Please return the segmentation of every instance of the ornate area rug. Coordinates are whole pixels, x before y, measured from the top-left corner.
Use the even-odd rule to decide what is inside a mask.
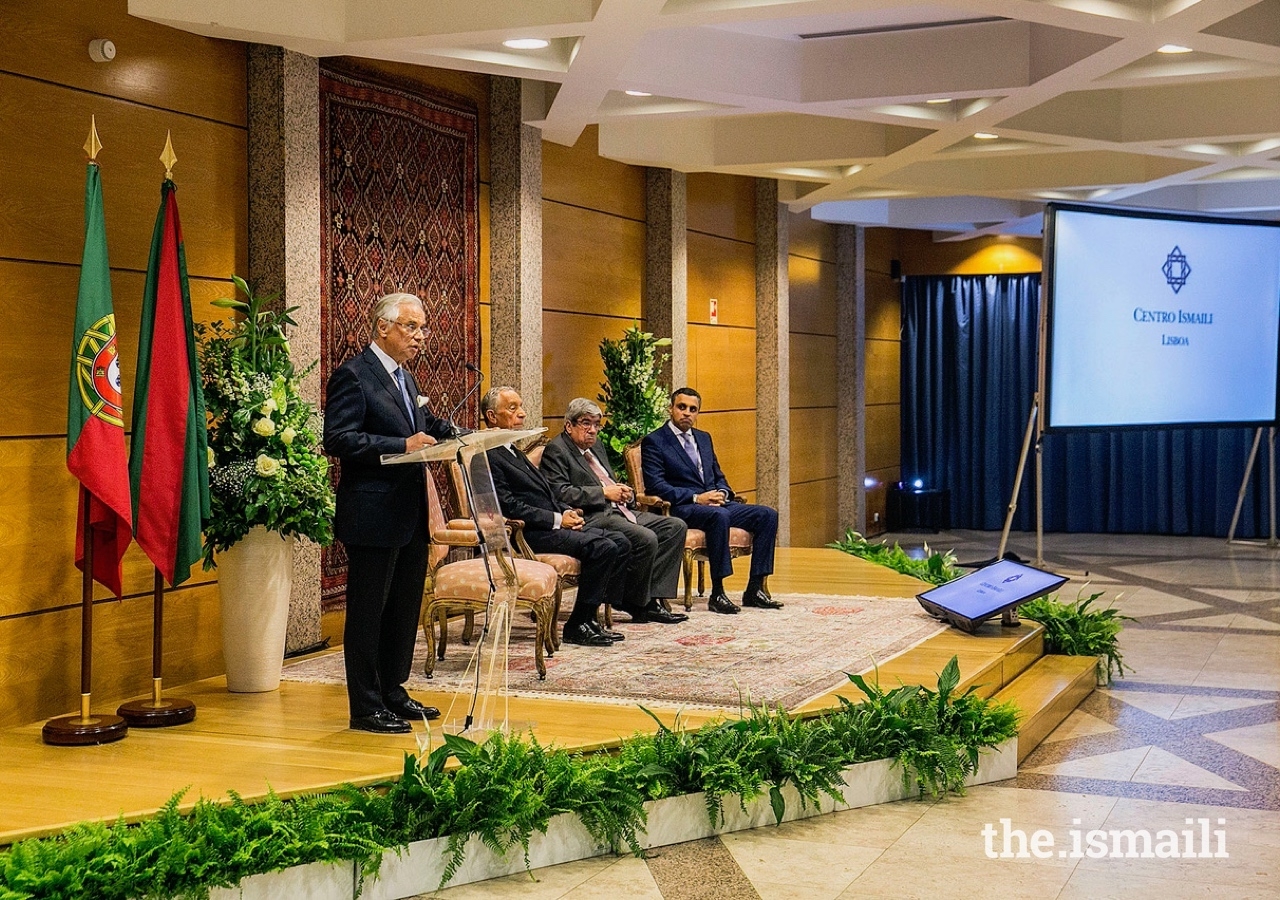
[[[747,609],[735,616],[716,615],[696,605],[689,621],[678,625],[629,624],[621,614],[614,625],[627,639],[607,649],[565,645],[547,662],[547,680],[539,682],[533,663],[533,628],[526,615],[517,615],[511,634],[509,683],[513,696],[587,699],[598,702],[733,707],[742,700],[794,708],[848,681],[845,672],[860,672],[914,646],[947,628],[924,613],[914,599],[778,594],[787,606],[777,611]],[[446,659],[437,662],[434,680],[423,677],[426,646],[420,634],[409,690],[453,690],[475,648],[461,644],[461,618],[452,622]],[[289,664],[284,668],[284,680],[330,683],[343,683],[343,658],[340,652]]]

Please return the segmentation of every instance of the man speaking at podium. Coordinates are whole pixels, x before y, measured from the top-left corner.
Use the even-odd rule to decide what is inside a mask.
[[[440,711],[412,700],[403,686],[410,673],[428,562],[428,531],[425,465],[381,466],[380,456],[416,451],[452,435],[451,425],[421,405],[415,380],[403,365],[418,356],[426,336],[425,313],[420,299],[411,293],[392,293],[381,298],[373,309],[372,340],[367,348],[334,370],[328,381],[324,417],[324,449],[341,461],[341,473],[336,496],[335,535],[345,546],[348,558],[344,647],[351,729],[390,734],[411,732],[410,720],[438,718]]]

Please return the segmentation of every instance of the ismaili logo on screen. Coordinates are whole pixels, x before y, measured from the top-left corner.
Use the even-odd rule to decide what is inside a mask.
[[[1192,271],[1186,256],[1176,244],[1173,249],[1168,255],[1162,267],[1162,271],[1168,284],[1176,295],[1186,285],[1188,278]]]

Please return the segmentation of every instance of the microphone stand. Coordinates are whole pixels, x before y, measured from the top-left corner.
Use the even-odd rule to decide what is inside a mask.
[[[469,429],[464,429],[454,421],[455,416],[459,413],[468,400],[483,383],[484,375],[477,367],[470,363],[465,363],[466,370],[480,376],[462,398],[450,411],[446,418],[454,438],[461,437],[464,433],[469,433]]]

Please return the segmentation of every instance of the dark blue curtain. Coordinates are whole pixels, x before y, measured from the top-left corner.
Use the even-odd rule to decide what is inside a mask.
[[[908,277],[904,282],[902,304],[902,472],[904,480],[923,479],[925,486],[950,489],[952,526],[994,530],[1003,526],[1036,383],[1040,275],[1031,275]],[[1045,529],[1050,531],[1123,532],[1226,536],[1254,430],[1201,428],[1045,435],[1044,446]],[[1239,537],[1258,536],[1266,526],[1265,434],[1236,532]],[[1029,457],[1013,527],[1022,530],[1034,528],[1034,446]]]

